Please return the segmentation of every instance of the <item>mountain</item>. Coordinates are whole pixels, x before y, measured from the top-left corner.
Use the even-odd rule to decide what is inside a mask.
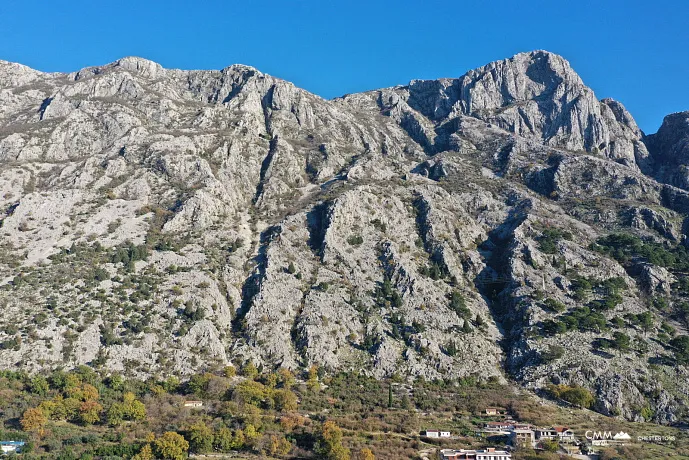
[[[0,367],[33,370],[84,365],[140,376],[194,373],[207,368],[252,360],[263,367],[346,369],[381,377],[397,374],[411,378],[499,380],[540,392],[552,384],[585,387],[595,395],[595,410],[629,419],[673,423],[685,419],[689,392],[688,345],[682,341],[689,323],[689,256],[684,245],[689,208],[686,113],[668,117],[657,135],[645,136],[619,101],[597,99],[563,57],[536,50],[471,71],[459,78],[425,81],[327,100],[247,66],[234,65],[219,71],[175,71],[134,56],[69,74],[42,73],[14,63],[0,62]]]

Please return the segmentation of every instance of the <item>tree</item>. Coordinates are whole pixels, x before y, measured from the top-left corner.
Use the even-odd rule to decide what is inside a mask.
[[[152,449],[150,444],[144,444],[144,445],[139,452],[139,453],[132,457],[132,460],[153,460],[156,458],[153,454],[153,449]]]
[[[261,381],[265,386],[271,389],[273,389],[277,386],[278,380],[278,375],[275,373],[270,373],[266,374],[263,374]]]
[[[236,374],[236,368],[233,366],[226,366],[223,371],[226,378],[231,378],[235,376]]]
[[[646,335],[654,326],[653,315],[649,312],[644,312],[636,316],[638,320],[640,326]]]
[[[187,384],[188,389],[193,393],[199,397],[204,395],[208,385],[213,376],[209,373],[204,373],[202,374],[196,374],[192,376]]]
[[[80,408],[82,403],[79,399],[73,398],[66,398],[62,400],[62,406],[66,415],[66,420],[76,420],[78,417]]]
[[[478,328],[482,328],[485,324],[484,320],[483,319],[480,315],[481,314],[477,314],[475,319],[475,323]]]
[[[294,411],[298,409],[297,399],[296,395],[292,391],[285,389],[282,389],[274,391],[272,396],[276,410],[281,411]]]
[[[583,408],[590,408],[596,400],[591,393],[591,392],[584,388],[576,386],[568,388],[561,394],[561,398],[566,401],[576,406]]]
[[[670,341],[670,345],[674,348],[675,357],[678,363],[683,364],[689,364],[689,336],[684,335],[682,336],[678,336],[674,338]]]
[[[135,395],[130,392],[124,393],[122,402],[116,402],[112,404],[108,410],[107,415],[108,423],[112,426],[117,426],[125,420],[138,421],[146,418],[146,409],[144,404],[136,399]]]
[[[332,421],[326,421],[321,428],[315,448],[316,453],[329,460],[350,460],[350,451],[342,445],[342,430]]]
[[[674,315],[676,319],[682,323],[685,327],[689,329],[689,302],[681,302],[676,304],[675,303],[674,311]]]
[[[189,449],[189,443],[179,434],[175,432],[166,432],[155,441],[155,449],[157,456],[164,459],[175,460],[183,460],[186,456]]]
[[[174,376],[172,376],[165,380],[162,384],[163,388],[169,393],[173,393],[174,392],[179,388],[180,382],[178,378]]]
[[[547,364],[555,361],[563,356],[565,352],[565,348],[561,346],[557,345],[551,345],[547,350],[541,352],[540,356],[542,361]]]
[[[290,261],[288,266],[287,271],[289,274],[293,274],[296,273],[296,268],[293,262],[291,261]]]
[[[247,424],[244,431],[245,445],[252,447],[254,447],[261,436],[260,432],[259,432],[255,426],[251,424]]]
[[[241,375],[245,376],[247,378],[252,380],[255,379],[258,374],[258,371],[256,367],[250,359],[241,369]]]
[[[630,342],[630,336],[618,331],[613,333],[613,347],[618,350],[624,352],[629,350]]]
[[[320,385],[318,379],[318,368],[316,365],[312,365],[308,371],[307,388],[314,391],[318,391],[320,389]]]
[[[221,452],[225,453],[229,452],[234,448],[235,448],[233,435],[231,430],[228,428],[223,426],[215,433],[214,438],[213,445],[215,449]]]
[[[466,305],[466,301],[461,293],[457,291],[453,291],[450,296],[450,309],[454,311],[460,318],[470,318],[470,310]]]
[[[123,423],[125,416],[126,412],[122,403],[116,402],[110,406],[107,412],[106,418],[109,425],[114,427],[118,426]]]
[[[100,421],[100,415],[103,410],[103,406],[94,400],[85,400],[81,405],[79,409],[79,417],[80,421],[84,424],[92,424],[96,423]]]
[[[382,289],[382,293],[385,298],[387,298],[391,296],[392,292],[392,284],[390,278],[386,275],[385,275],[383,280]]]
[[[139,453],[134,456],[133,456],[131,460],[153,460],[155,459],[152,448],[150,444],[145,444],[142,448]]]
[[[188,432],[190,443],[190,448],[197,453],[205,453],[212,450],[214,438],[212,430],[202,421],[199,421],[189,427]]]
[[[293,373],[288,369],[281,367],[278,371],[279,379],[281,386],[286,389],[290,389],[295,383],[295,377]]]
[[[99,399],[99,393],[97,389],[92,385],[88,384],[83,384],[78,386],[71,386],[66,389],[67,396],[71,398],[76,399],[80,401],[95,401]]]
[[[557,452],[559,448],[559,444],[558,441],[554,440],[545,440],[541,442],[541,444],[543,449],[548,452]]]
[[[49,385],[47,379],[41,376],[35,376],[30,379],[28,383],[28,388],[31,393],[44,397],[48,394],[49,389]]]
[[[233,397],[240,402],[242,402],[259,407],[268,396],[268,392],[265,386],[261,383],[250,380],[246,380],[240,383],[233,389]]]
[[[234,432],[233,436],[233,440],[232,444],[234,449],[241,449],[245,447],[246,443],[246,437],[243,430],[239,429]]]
[[[357,460],[375,460],[375,457],[372,451],[368,448],[364,448],[359,451],[357,458]]]
[[[44,428],[47,422],[47,418],[41,409],[37,408],[30,408],[25,411],[20,421],[21,426],[24,431],[38,434],[40,436],[43,434]]]
[[[269,445],[269,452],[271,456],[282,457],[287,456],[292,448],[292,444],[283,436],[271,435]]]
[[[400,405],[401,405],[402,409],[406,410],[410,410],[412,408],[412,404],[411,400],[407,394],[404,394],[402,397]]]

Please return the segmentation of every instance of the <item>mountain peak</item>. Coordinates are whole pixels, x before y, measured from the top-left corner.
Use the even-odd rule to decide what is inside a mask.
[[[110,65],[114,67],[120,67],[129,71],[134,72],[145,77],[154,78],[163,68],[161,65],[155,62],[144,58],[132,56],[128,56],[121,59]]]
[[[598,100],[592,90],[586,86],[567,60],[556,54],[542,50],[518,53],[510,58],[493,62],[468,72],[459,78],[428,81],[413,80],[409,86],[399,91],[403,97],[407,97],[410,108],[420,113],[433,123],[441,124],[462,114],[477,118],[523,137],[534,138],[548,145],[575,151],[596,152],[633,167],[644,163],[648,153],[641,140],[642,135],[630,114],[617,102]]]

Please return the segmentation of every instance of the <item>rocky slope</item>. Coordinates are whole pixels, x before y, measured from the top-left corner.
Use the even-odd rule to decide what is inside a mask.
[[[174,71],[137,57],[69,74],[46,74],[15,64],[0,61],[0,366],[34,370],[83,364],[140,375],[186,374],[251,359],[259,365],[303,368],[316,364],[328,370],[354,369],[382,377],[397,373],[408,377],[507,379],[537,391],[550,383],[587,386],[594,394],[599,412],[667,423],[686,418],[689,370],[673,360],[672,334],[686,334],[682,311],[687,282],[681,263],[689,201],[686,177],[686,114],[670,115],[658,134],[646,138],[620,102],[597,99],[563,58],[538,50],[488,65],[456,79],[422,81],[327,101],[253,68],[237,65],[218,71]],[[604,237],[621,233],[638,237],[645,247],[663,248],[679,261],[615,252]]]

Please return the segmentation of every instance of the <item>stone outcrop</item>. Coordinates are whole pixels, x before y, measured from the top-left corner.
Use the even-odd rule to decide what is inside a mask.
[[[664,181],[685,189],[689,189],[689,111],[676,113],[666,116],[658,132],[647,137],[646,141],[649,147],[654,164],[654,173],[659,180]]]

